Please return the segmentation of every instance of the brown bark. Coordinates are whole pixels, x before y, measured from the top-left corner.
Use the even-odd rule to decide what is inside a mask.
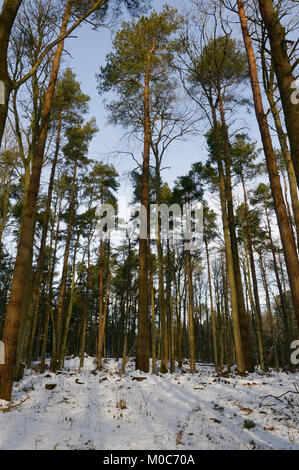
[[[186,269],[188,288],[188,322],[189,344],[190,370],[190,372],[195,372],[195,346],[194,325],[193,300],[193,285],[192,281],[191,262],[191,255],[190,250],[186,250]]]
[[[60,146],[61,130],[62,120],[60,115],[57,131],[56,144],[52,165],[48,189],[47,202],[46,208],[43,221],[42,235],[41,239],[38,259],[33,281],[32,298],[28,314],[27,328],[24,328],[23,334],[19,340],[18,350],[24,355],[27,347],[23,348],[26,332],[26,330],[30,326],[30,321],[33,319],[30,342],[27,354],[27,368],[29,368],[31,364],[32,354],[32,350],[37,324],[40,293],[40,288],[45,252],[49,221],[51,210],[52,197],[56,168]],[[17,357],[17,369],[18,367],[18,355]],[[20,360],[23,359],[20,355]]]
[[[205,237],[204,243],[205,241],[205,247],[207,263],[208,279],[209,288],[210,300],[210,306],[211,316],[212,330],[213,348],[214,358],[215,368],[217,372],[218,370],[218,358],[217,345],[216,326],[215,315],[213,297],[212,285],[210,267],[210,261],[208,245],[206,238]]]
[[[86,289],[85,302],[83,310],[82,335],[81,333],[80,351],[79,353],[80,359],[80,368],[83,368],[84,364],[84,355],[86,343],[86,333],[88,314],[89,293],[90,277],[90,242],[91,236],[92,235],[88,234],[87,257],[88,257],[87,266],[87,278]]]
[[[110,276],[109,267],[110,247],[110,243],[108,239],[107,262],[107,273],[105,291],[105,299],[104,301],[103,282],[103,241],[101,238],[100,247],[100,281],[99,289],[100,287],[99,306],[99,313],[98,334],[97,357],[97,367],[99,370],[102,366],[103,347],[105,338],[105,329],[107,312],[108,304],[109,284]],[[120,343],[119,345],[118,356],[120,355]],[[123,310],[122,308],[122,319],[124,322]]]
[[[74,211],[75,199],[76,183],[77,163],[75,160],[73,170],[73,176],[72,183],[71,196],[69,208],[69,214],[67,234],[65,244],[62,273],[58,298],[57,314],[56,323],[56,351],[53,351],[51,362],[51,367],[54,371],[59,366],[59,362],[61,354],[62,341],[63,325],[63,314],[66,290],[66,286],[68,267],[68,262],[70,245],[73,223]]]
[[[140,237],[139,246],[139,268],[138,287],[139,291],[138,302],[138,331],[137,340],[136,363],[136,369],[149,373],[149,329],[148,306],[148,261],[149,239]],[[144,92],[144,139],[143,162],[141,185],[141,202],[147,213],[142,217],[141,224],[147,224],[147,234],[149,234],[150,227],[149,226],[149,165],[151,141],[150,105],[149,100],[150,73],[148,69],[146,73]]]
[[[1,145],[4,131],[7,117],[9,98],[12,88],[12,83],[8,71],[7,54],[10,37],[12,28],[22,1],[23,0],[4,0],[0,16],[0,81],[3,81],[5,92],[5,102],[0,104],[0,147]]]
[[[125,371],[127,360],[128,335],[128,327],[130,315],[131,301],[131,297],[130,293],[131,289],[131,243],[129,238],[128,247],[128,274],[127,285],[125,314],[124,325],[124,341],[123,346],[122,369],[122,373],[125,373]]]
[[[271,334],[274,351],[274,358],[276,371],[278,372],[280,371],[277,347],[277,340],[276,340],[274,327],[272,311],[270,298],[265,268],[264,265],[261,251],[258,252],[259,256],[261,273],[262,273],[263,283],[264,288],[266,297],[266,301],[269,319]]]
[[[294,90],[291,85],[295,84],[294,65],[299,62],[297,60],[293,66],[291,63],[288,51],[288,46],[285,29],[279,21],[279,17],[272,0],[259,0],[259,5],[260,11],[263,21],[268,33],[274,69],[277,80],[278,89],[279,89],[286,127],[290,144],[290,151],[297,181],[297,185],[299,188],[299,107],[292,98]]]
[[[33,160],[33,164],[32,171],[26,204],[22,213],[22,218],[18,246],[9,302],[7,308],[7,314],[4,328],[3,341],[5,344],[5,353],[6,361],[4,365],[0,366],[1,384],[0,398],[9,400],[11,395],[14,368],[15,363],[20,322],[24,297],[29,292],[24,292],[26,284],[26,273],[31,262],[31,258],[37,201],[40,183],[40,179],[45,147],[47,138],[53,99],[63,48],[63,41],[61,41],[58,46],[54,57],[49,84],[45,95],[41,121],[41,130]],[[60,32],[61,36],[66,30],[70,15],[70,4],[68,1],[64,16]]]
[[[172,274],[171,265],[170,252],[169,239],[167,239],[167,261],[166,284],[166,297],[167,313],[169,328],[169,332],[168,337],[170,365],[170,369],[172,373],[175,371],[175,365],[174,342],[174,337],[173,314],[173,300],[171,292],[172,288]]]
[[[227,209],[229,229],[233,260],[233,264],[237,294],[238,309],[240,329],[244,362],[246,370],[253,373],[253,367],[251,355],[250,333],[249,322],[245,306],[241,275],[235,224],[233,204],[230,161],[229,150],[229,139],[223,105],[222,97],[219,92],[219,105],[222,127],[222,131],[224,139],[225,180],[225,191],[227,202]]]
[[[158,222],[159,227],[156,241],[158,257],[158,282],[159,288],[158,292],[160,320],[161,328],[161,358],[160,373],[168,373],[168,337],[167,332],[166,309],[165,295],[164,284],[164,273],[163,254],[163,250],[160,237],[160,223]]]
[[[244,178],[241,172],[241,180],[243,189],[245,209],[246,232],[247,246],[249,257],[253,288],[255,305],[255,309],[257,318],[258,326],[258,331],[260,335],[260,340],[262,344],[260,344],[260,357],[262,371],[266,369],[265,354],[265,345],[263,327],[262,316],[259,295],[257,278],[253,250],[251,232],[250,222],[249,217],[249,210],[248,206],[247,195]]]
[[[295,241],[291,229],[283,196],[276,160],[266,116],[264,112],[260,87],[259,84],[255,57],[248,28],[247,20],[242,0],[238,0],[239,16],[248,60],[256,117],[259,125],[268,171],[271,189],[275,207],[280,234],[283,247],[293,301],[297,324],[299,327],[299,264],[297,256]],[[299,138],[299,131],[296,137]],[[297,149],[299,149],[298,143]],[[299,157],[297,163],[299,162]]]
[[[223,229],[225,244],[226,257],[231,297],[232,318],[233,330],[236,353],[237,368],[239,373],[242,374],[246,371],[241,333],[241,329],[238,306],[237,292],[234,267],[231,242],[229,231],[229,224],[226,205],[227,204],[226,187],[220,148],[219,145],[220,140],[218,123],[217,121],[215,109],[211,103],[211,109],[215,134],[216,153],[219,181],[219,188]]]
[[[103,240],[102,237],[100,241],[99,260],[99,311],[98,334],[98,342],[97,363],[97,367],[99,370],[102,366],[102,346],[103,342],[102,337],[102,333],[103,311],[103,298],[104,294],[103,289]]]

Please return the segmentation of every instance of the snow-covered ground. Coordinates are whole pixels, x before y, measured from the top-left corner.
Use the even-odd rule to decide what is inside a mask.
[[[299,390],[299,374],[271,373],[263,375],[256,373],[243,377],[232,375],[228,377],[218,377],[212,368],[203,364],[197,364],[197,374],[189,374],[185,364],[185,371],[162,375],[143,374],[135,371],[133,362],[129,363],[125,377],[119,373],[121,363],[113,360],[104,360],[104,370],[96,373],[94,359],[86,357],[84,371],[78,372],[79,358],[74,358],[66,361],[64,370],[56,374],[47,371],[42,375],[28,369],[23,379],[14,389],[12,404],[0,400],[0,449],[42,449],[171,450],[222,449],[299,449],[299,394],[286,392]],[[50,384],[57,384],[52,390],[44,387]]]

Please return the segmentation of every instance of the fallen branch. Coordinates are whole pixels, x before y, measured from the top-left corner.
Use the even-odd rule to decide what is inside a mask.
[[[23,403],[29,399],[29,397],[27,397],[19,403],[12,405],[14,404],[7,406],[9,407],[4,408],[0,408],[0,411],[4,412],[8,412],[12,409],[18,407],[23,404]]]
[[[275,396],[270,394],[263,397],[260,403],[259,407],[261,407],[263,402],[265,399],[270,397],[281,402],[283,402],[282,397],[290,393],[293,394],[299,394],[299,391],[295,383],[294,384],[295,390],[289,390],[285,392],[278,396]],[[270,404],[266,405],[263,406],[270,406]]]

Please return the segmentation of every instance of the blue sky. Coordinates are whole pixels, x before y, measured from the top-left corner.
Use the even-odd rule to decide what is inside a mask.
[[[95,117],[100,130],[90,146],[90,158],[108,160],[115,165],[121,176],[121,185],[120,194],[128,194],[129,181],[127,173],[137,166],[130,156],[121,154],[106,156],[112,152],[128,150],[128,142],[122,138],[125,132],[122,128],[107,124],[107,115],[103,102],[103,97],[99,96],[96,87],[96,79],[95,75],[101,65],[105,65],[105,57],[112,49],[112,32],[103,28],[93,32],[90,26],[86,25],[76,31],[77,39],[67,39],[66,48],[70,55],[66,54],[64,58],[64,66],[70,66],[75,72],[84,92],[91,96],[90,109],[90,115]],[[205,137],[198,136],[196,137],[188,137],[182,141],[176,141],[169,149],[164,161],[164,166],[171,166],[163,172],[163,178],[172,185],[176,177],[187,173],[194,162],[205,158],[206,154]],[[241,116],[240,127],[246,123],[251,130],[247,131],[253,140],[259,140],[259,135],[255,119],[252,113]],[[168,4],[181,8],[186,6],[186,0],[169,0]],[[151,3],[155,9],[159,11],[165,2],[160,0],[155,0]]]

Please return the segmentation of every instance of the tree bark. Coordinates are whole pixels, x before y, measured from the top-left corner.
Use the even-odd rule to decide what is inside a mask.
[[[239,319],[241,337],[244,362],[246,370],[250,372],[254,370],[252,363],[251,353],[250,334],[249,320],[247,314],[245,306],[241,275],[237,241],[233,205],[230,161],[229,148],[229,139],[223,105],[222,97],[219,92],[219,105],[224,143],[225,178],[225,191],[227,202],[227,209],[229,229],[232,252],[236,288],[237,292],[237,296]]]
[[[7,55],[9,42],[12,29],[14,23],[20,6],[23,0],[4,0],[0,16],[0,82],[2,82],[4,87],[4,103],[0,103],[0,148],[1,146],[2,140],[6,122],[8,110],[9,99],[12,88],[12,83],[8,71]]]
[[[53,99],[63,48],[63,41],[61,41],[58,46],[54,57],[49,84],[45,95],[41,121],[41,132],[37,144],[33,160],[32,172],[26,205],[22,213],[22,219],[18,246],[9,302],[7,308],[7,314],[4,328],[3,341],[5,345],[5,356],[6,360],[4,365],[0,366],[1,385],[0,398],[10,400],[13,382],[13,374],[15,363],[20,322],[22,311],[22,306],[26,293],[24,288],[26,284],[26,273],[31,260],[33,237],[35,226],[35,219],[42,166],[50,119]],[[71,6],[69,1],[66,7],[60,32],[61,36],[66,30],[70,15]]]
[[[140,237],[139,246],[139,267],[138,288],[139,292],[138,301],[138,331],[137,340],[136,363],[136,369],[149,373],[149,329],[148,306],[148,263],[149,237],[146,238]],[[146,214],[141,215],[141,224],[144,228],[147,224],[147,234],[149,235],[149,161],[150,157],[151,137],[150,106],[149,98],[150,74],[147,69],[146,74],[144,92],[144,139],[143,162],[141,185],[141,203],[145,209]]]
[[[56,350],[52,356],[51,367],[54,371],[58,366],[59,368],[59,363],[61,355],[62,340],[63,326],[63,314],[66,290],[66,286],[68,267],[68,262],[70,245],[72,232],[74,212],[75,201],[76,183],[77,163],[75,160],[73,170],[73,176],[72,183],[71,196],[69,208],[69,214],[67,234],[65,244],[62,273],[58,298],[58,302],[56,324]]]
[[[264,150],[268,171],[271,189],[275,207],[280,234],[283,247],[293,301],[297,324],[299,327],[299,264],[297,255],[295,242],[288,217],[281,186],[280,181],[277,164],[267,120],[263,107],[261,92],[259,84],[255,57],[248,28],[247,20],[243,4],[243,0],[238,0],[239,17],[245,46],[248,60],[256,117],[258,122]],[[299,142],[296,149],[299,150]],[[299,138],[299,131],[296,137]],[[298,157],[297,166],[299,161]]]
[[[274,69],[280,94],[282,106],[284,114],[286,127],[290,144],[290,151],[297,181],[297,185],[299,188],[299,107],[291,96],[294,92],[295,77],[293,73],[294,67],[291,63],[288,52],[287,40],[285,30],[279,20],[278,12],[276,11],[272,0],[259,0],[259,7],[262,19],[268,33]]]

